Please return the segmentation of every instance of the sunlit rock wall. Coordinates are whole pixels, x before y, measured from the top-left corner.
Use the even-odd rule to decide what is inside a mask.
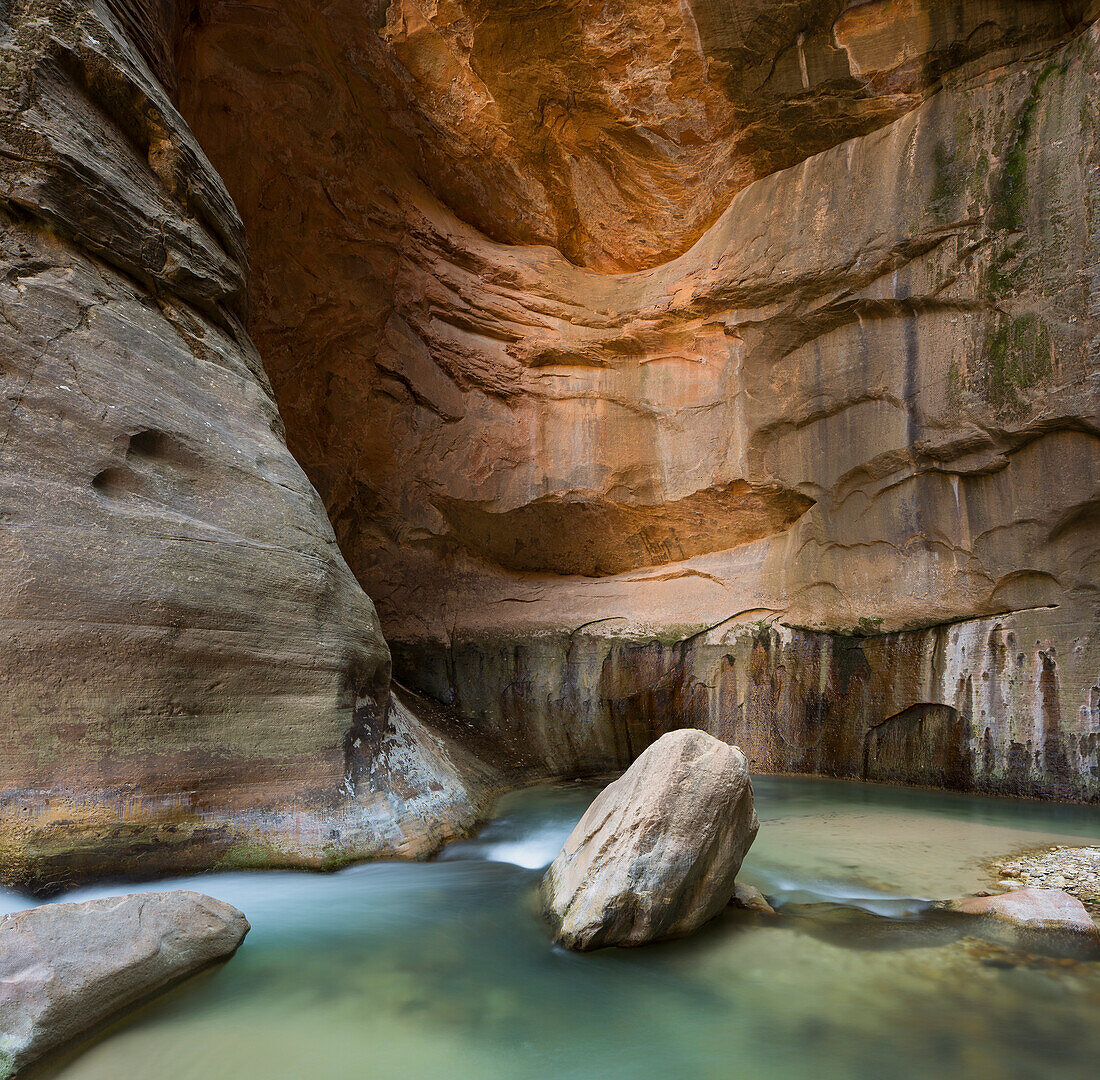
[[[623,764],[663,727],[693,722],[745,744],[760,767],[1081,797],[1098,796],[1100,511],[1097,352],[1097,113],[1100,46],[1095,3],[787,2],[754,0],[515,3],[487,0],[245,4],[205,0],[189,6],[180,54],[182,107],[241,207],[256,266],[253,324],[297,455],[320,490],[352,569],[375,599],[400,675],[492,731],[527,742],[563,772]]]
[[[330,862],[357,855],[421,851],[473,816],[473,798],[456,772],[464,761],[399,706],[389,707],[390,658],[375,612],[341,556],[319,497],[289,452],[267,378],[244,326],[248,286],[242,225],[230,197],[173,104],[173,6],[151,1],[13,0],[0,6],[0,723],[0,881],[46,890],[101,873],[147,874],[189,866]]]

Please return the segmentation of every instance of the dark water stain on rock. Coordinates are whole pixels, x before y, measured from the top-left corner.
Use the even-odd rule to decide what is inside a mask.
[[[944,705],[921,703],[912,706],[872,727],[864,738],[863,779],[887,782],[919,784],[964,791],[971,787],[973,772],[969,722],[954,709]]]
[[[1096,756],[1100,736],[1082,729],[1067,732],[1056,665],[1048,652],[1046,674],[1033,686],[1033,669],[1015,663],[1003,618],[967,625],[863,637],[827,634],[763,624],[741,627],[720,642],[708,643],[705,631],[670,640],[608,637],[585,633],[533,636],[521,643],[471,640],[451,647],[456,681],[443,694],[484,733],[522,746],[537,772],[579,776],[623,768],[664,731],[695,726],[741,747],[755,772],[800,773],[1022,796],[1095,800],[1100,794]],[[407,678],[441,670],[445,664],[424,645],[394,651]]]

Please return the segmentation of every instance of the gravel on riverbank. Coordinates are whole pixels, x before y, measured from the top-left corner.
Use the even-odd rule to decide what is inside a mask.
[[[1077,897],[1095,916],[1100,913],[1100,847],[1082,847],[1054,846],[1025,852],[993,861],[992,867],[1002,887],[1014,889],[1024,885],[1033,887],[1059,889]]]

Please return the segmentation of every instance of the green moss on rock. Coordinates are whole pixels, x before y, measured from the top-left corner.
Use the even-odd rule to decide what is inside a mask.
[[[1027,406],[1026,391],[1036,386],[1052,374],[1054,349],[1052,336],[1044,321],[1033,312],[1018,316],[998,315],[994,324],[987,330],[978,355],[964,371],[954,363],[947,374],[947,397],[953,407],[962,408],[976,399],[1000,414],[1008,416],[1019,415]]]
[[[983,352],[982,389],[984,398],[997,409],[1013,411],[1018,410],[1023,404],[1020,391],[1033,387],[1051,372],[1052,344],[1050,334],[1042,320],[1036,315],[1030,313],[1016,318],[999,319],[997,325],[987,336]]]
[[[222,868],[245,869],[269,869],[288,865],[287,857],[268,845],[259,841],[251,840],[233,844],[226,852],[219,864]]]
[[[1053,60],[1039,74],[1018,113],[1009,135],[1009,142],[1004,155],[998,182],[994,191],[994,202],[992,223],[995,228],[1014,231],[1024,228],[1027,217],[1028,203],[1028,143],[1033,130],[1043,85],[1060,67]]]

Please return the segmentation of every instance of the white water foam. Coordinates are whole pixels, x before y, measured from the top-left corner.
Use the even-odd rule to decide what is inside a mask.
[[[477,840],[458,842],[450,845],[439,857],[444,860],[461,859],[471,859],[511,864],[527,869],[541,869],[549,866],[560,850],[572,827],[557,825],[543,827],[520,837],[495,837],[484,832]]]
[[[854,888],[851,884],[833,880],[791,877],[778,873],[757,869],[753,876],[755,883],[777,909],[790,905],[830,904],[854,908],[887,918],[914,918],[927,910],[932,901],[924,898],[904,896],[862,888]]]

